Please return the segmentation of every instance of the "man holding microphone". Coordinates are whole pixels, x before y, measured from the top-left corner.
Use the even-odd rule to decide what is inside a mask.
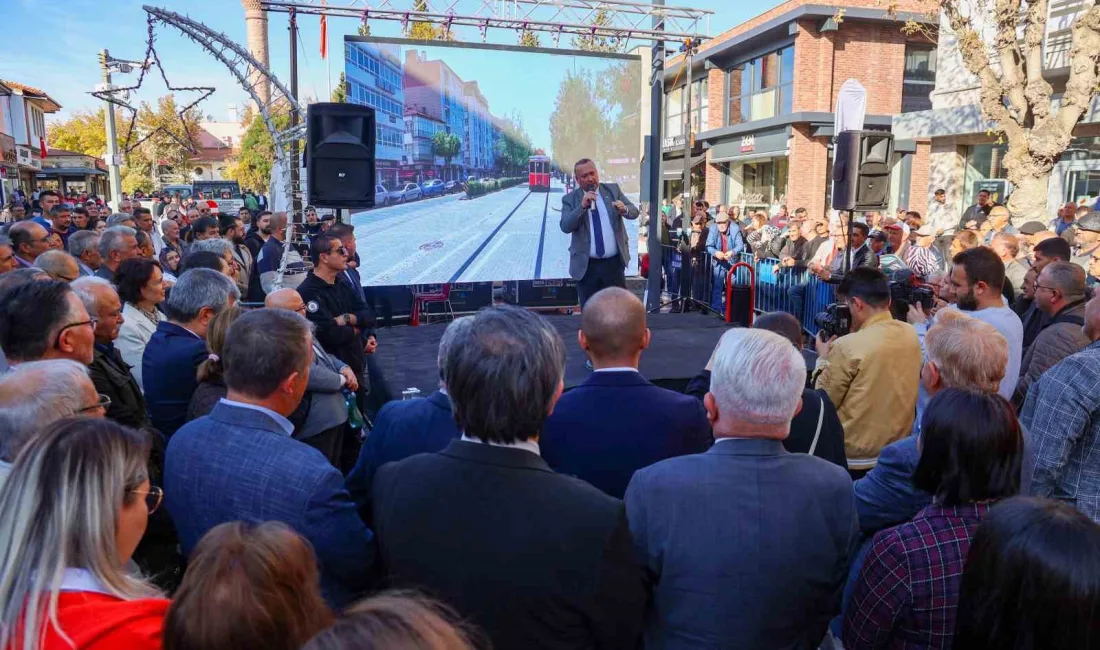
[[[572,235],[570,247],[570,276],[578,282],[578,297],[582,308],[588,299],[601,289],[611,286],[625,287],[625,269],[630,259],[627,235],[623,219],[637,219],[639,211],[623,194],[617,184],[601,183],[595,163],[589,159],[582,159],[574,165],[574,175],[577,180],[577,188],[563,197],[560,225],[562,232]]]

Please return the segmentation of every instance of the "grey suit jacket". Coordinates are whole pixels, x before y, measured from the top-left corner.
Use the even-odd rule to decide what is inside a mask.
[[[563,196],[560,227],[563,232],[571,235],[569,272],[572,279],[581,280],[587,269],[591,241],[587,211],[581,206],[585,192],[581,187]],[[608,209],[620,256],[624,267],[629,264],[630,255],[626,230],[623,219],[638,219],[639,211],[621,191],[618,185],[613,183],[599,183],[598,190]],[[621,217],[612,205],[616,201],[622,201],[627,207],[627,213]]]
[[[706,453],[671,458],[635,472],[624,497],[637,554],[654,587],[644,646],[666,650],[750,648],[817,649],[830,619],[840,611],[840,598],[859,530],[852,483],[845,469],[810,455],[786,452],[779,440],[738,439],[717,441]]]

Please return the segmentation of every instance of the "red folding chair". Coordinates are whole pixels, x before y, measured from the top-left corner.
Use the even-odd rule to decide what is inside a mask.
[[[452,321],[454,318],[453,308],[449,299],[451,288],[450,284],[442,284],[439,291],[435,292],[418,293],[414,295],[413,324],[417,326],[422,315],[426,323],[430,322],[430,318],[435,315],[449,315]],[[438,314],[432,314],[428,306],[432,304],[442,304],[444,310]]]

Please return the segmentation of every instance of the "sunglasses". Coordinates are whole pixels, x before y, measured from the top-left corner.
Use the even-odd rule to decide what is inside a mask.
[[[347,256],[348,252],[345,246],[340,246],[336,248],[329,251],[330,254],[338,254]]]
[[[148,492],[134,490],[129,491],[133,494],[137,494],[143,496],[146,505],[148,510],[148,514],[153,514],[159,507],[163,501],[164,493],[163,489],[158,486],[151,486]]]

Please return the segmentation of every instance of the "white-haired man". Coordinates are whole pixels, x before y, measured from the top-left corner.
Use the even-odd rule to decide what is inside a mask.
[[[714,355],[711,388],[703,400],[716,442],[707,453],[670,458],[635,473],[626,491],[625,502],[636,549],[654,583],[654,603],[645,634],[645,647],[678,648],[697,647],[701,638],[710,647],[818,647],[830,619],[838,610],[851,552],[857,542],[858,524],[849,475],[844,469],[814,456],[787,453],[781,445],[800,406],[806,371],[804,359],[788,340],[770,331],[733,328],[724,335]]]
[[[102,403],[86,367],[67,358],[23,363],[15,367],[7,374],[0,376],[0,487],[6,478],[15,455],[36,431],[57,420],[76,415],[103,418],[106,413],[106,405]]]

